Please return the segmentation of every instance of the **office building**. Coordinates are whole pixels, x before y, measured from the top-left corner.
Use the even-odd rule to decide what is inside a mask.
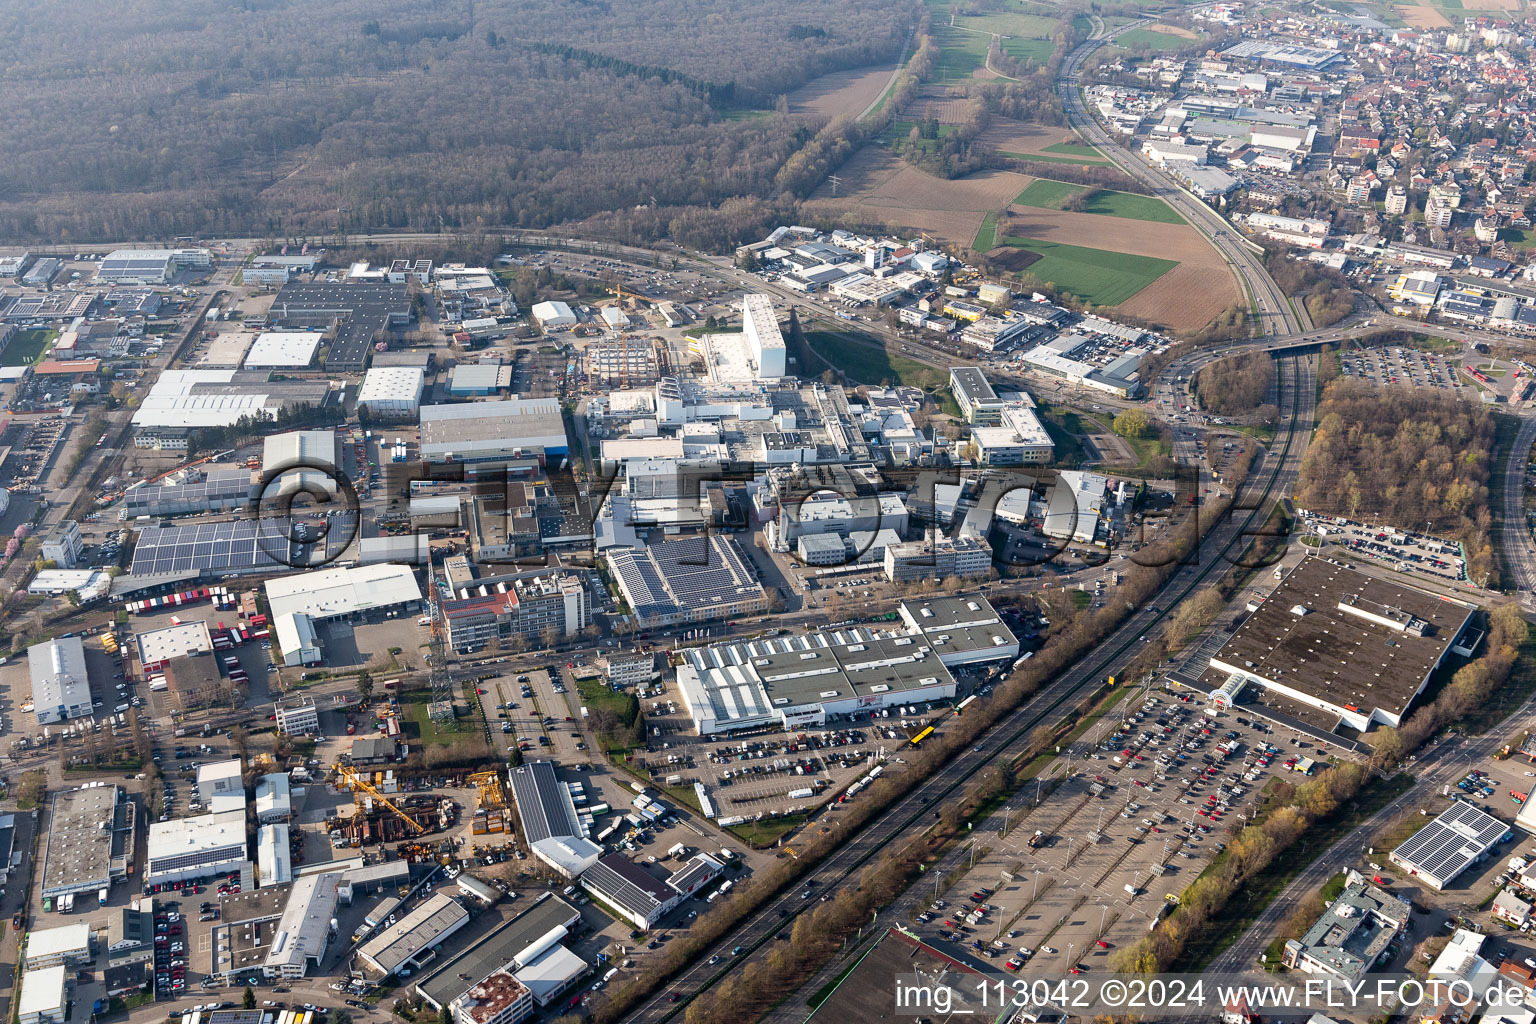
[[[1342,892],[1300,939],[1290,939],[1285,944],[1281,962],[1288,968],[1306,973],[1322,975],[1350,983],[1356,982],[1382,958],[1402,930],[1407,926],[1412,907],[1410,902],[1367,882],[1351,871],[1353,878]]]
[[[295,695],[278,701],[274,706],[275,719],[278,731],[286,735],[310,735],[320,733],[318,710],[312,698],[301,695]]]
[[[338,900],[338,887],[343,877],[341,872],[325,871],[301,875],[293,882],[262,964],[262,971],[267,977],[292,980],[304,977],[311,965],[318,967],[323,960],[334,933],[332,925]]]
[[[59,568],[72,569],[76,567],[83,549],[83,540],[78,523],[72,520],[65,520],[56,529],[51,538],[41,543],[40,554],[42,559],[56,562]]]
[[[1003,402],[978,366],[951,367],[951,384],[953,395],[967,421],[973,425],[992,426],[1001,424]]]

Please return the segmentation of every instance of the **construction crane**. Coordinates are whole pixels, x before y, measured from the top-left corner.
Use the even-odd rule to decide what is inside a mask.
[[[351,789],[354,793],[361,792],[388,809],[414,829],[417,835],[424,834],[429,830],[368,783],[354,768],[338,763],[332,767],[338,777],[338,782]]]
[[[476,787],[479,793],[479,808],[495,810],[504,808],[506,804],[505,792],[500,781],[500,774],[496,771],[486,771],[469,775],[466,780]]]

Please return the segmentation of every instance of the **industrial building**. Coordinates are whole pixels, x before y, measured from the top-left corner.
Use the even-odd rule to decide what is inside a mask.
[[[318,282],[288,282],[277,294],[269,310],[269,321],[275,325],[328,328],[335,324],[335,333],[325,360],[325,369],[335,372],[361,372],[366,369],[375,346],[383,341],[381,335],[387,328],[408,326],[411,316],[411,301],[405,285],[381,281],[336,283]]]
[[[534,1014],[536,1008],[531,991],[510,972],[503,970],[491,975],[468,990],[449,1005],[449,1014],[453,1024],[518,1024]]]
[[[951,386],[952,392],[967,422],[979,426],[1000,425],[1003,405],[1002,401],[980,368],[972,366],[951,367]]]
[[[534,904],[443,965],[416,984],[415,991],[429,1006],[438,1011],[497,971],[509,970],[529,988],[538,1006],[548,1006],[566,992],[591,967],[560,943],[577,929],[581,912],[554,893],[546,891],[535,900]]]
[[[1363,731],[1376,723],[1398,726],[1474,612],[1470,606],[1397,585],[1323,558],[1310,557],[1297,564],[1213,657],[1204,679],[1211,687],[1255,685],[1280,697],[1322,712],[1333,722]]]
[[[435,893],[393,925],[387,926],[360,948],[357,955],[378,981],[392,977],[399,973],[413,971],[435,955],[432,949],[469,922],[469,914],[455,899],[443,893]]]
[[[573,327],[578,323],[578,318],[567,303],[560,301],[545,301],[534,304],[530,311],[533,318],[545,331]]]
[[[954,697],[956,682],[927,638],[921,635],[896,635],[857,627],[683,649],[677,672],[678,686],[698,734],[704,736],[747,729],[820,727],[836,717],[905,704]]]
[[[133,868],[134,860],[135,810],[121,788],[97,782],[55,793],[51,801],[46,836],[41,896],[50,898],[68,894],[93,893],[127,879]]]
[[[52,725],[74,718],[90,716],[94,712],[82,639],[77,636],[51,639],[28,647],[28,661],[35,715],[38,725]]]
[[[454,590],[455,596],[440,601],[449,644],[459,654],[482,649],[492,643],[509,641],[516,636],[537,644],[552,636],[567,637],[574,635],[591,622],[591,609],[586,589],[577,577],[564,573],[551,573],[543,575],[521,575]]]
[[[418,367],[376,365],[369,369],[357,394],[357,407],[360,412],[377,419],[398,419],[413,418],[417,415],[424,390],[424,371]]]
[[[422,594],[411,567],[384,563],[372,565],[317,570],[266,580],[265,587],[274,635],[286,666],[316,664],[324,658],[320,625],[333,620],[357,620],[415,611],[421,606]]]
[[[619,854],[611,854],[601,858],[580,877],[580,884],[584,889],[622,920],[642,931],[649,930],[682,901],[705,887],[723,871],[723,865],[707,855],[697,854],[676,873],[665,879],[653,875],[643,866]]]
[[[177,272],[184,270],[209,270],[212,265],[210,250],[202,248],[179,249],[121,249],[112,251],[102,258],[97,270],[96,282],[117,284],[163,284],[171,282]]]
[[[285,822],[259,826],[256,844],[259,886],[266,887],[290,883],[293,879],[290,843],[290,828]]]
[[[67,988],[69,971],[61,964],[36,971],[23,972],[20,976],[21,989],[16,1008],[16,1024],[65,1024],[68,1002]]]
[[[972,427],[971,439],[976,449],[975,460],[979,465],[991,467],[1050,464],[1054,458],[1054,444],[1049,433],[1037,414],[1032,400],[1026,395],[1017,393],[1001,403],[997,425]]]
[[[569,790],[557,777],[555,765],[548,761],[533,761],[510,769],[508,773],[511,791],[523,828],[523,838],[535,856],[566,877],[575,878],[592,865],[602,853],[602,848],[588,839]]]
[[[248,860],[244,809],[215,814],[207,814],[151,824],[149,828],[146,869],[143,878],[147,884],[205,878],[240,869]]]
[[[146,674],[160,671],[175,658],[193,656],[213,651],[212,639],[205,620],[197,620],[135,633],[134,639],[141,667]]]
[[[1061,470],[1050,493],[1047,510],[1042,522],[1041,531],[1045,536],[1061,541],[1092,543],[1102,541],[1106,518],[1109,513],[1109,480],[1104,475],[1074,470]]]
[[[39,970],[58,965],[76,967],[90,961],[93,956],[91,939],[92,931],[89,923],[81,921],[61,926],[29,930],[26,934],[24,965],[27,972]]]
[[[339,495],[340,464],[335,431],[328,429],[290,431],[266,436],[263,440],[262,468],[264,485],[261,497],[264,501],[303,492],[319,500]]]
[[[135,447],[149,449],[186,450],[190,433],[199,428],[231,426],[245,417],[274,417],[282,410],[306,406],[320,409],[335,398],[327,381],[272,381],[268,373],[225,369],[163,370],[133,415]]]
[[[338,887],[344,875],[338,872],[317,872],[299,876],[293,883],[263,962],[263,973],[270,978],[296,979],[304,977],[310,965],[320,966],[333,935],[333,923],[338,897]]]
[[[1420,882],[1437,891],[1443,890],[1468,868],[1484,859],[1496,845],[1512,837],[1510,826],[1498,818],[1484,812],[1469,802],[1457,800],[1432,821],[1416,832],[1389,855],[1390,861]]]
[[[1385,956],[1397,937],[1407,927],[1412,908],[1410,902],[1368,882],[1352,870],[1345,889],[1300,939],[1287,940],[1281,962],[1290,969],[1355,983]]]
[[[250,507],[257,498],[253,485],[253,471],[242,467],[210,467],[180,471],[158,482],[144,482],[128,489],[124,496],[124,507],[130,520],[143,515],[158,517],[236,511]]]
[[[255,792],[256,821],[261,825],[272,824],[288,821],[292,814],[293,807],[290,777],[286,773],[276,772],[264,775],[258,780]]]
[[[313,364],[322,340],[322,334],[315,332],[265,332],[258,335],[248,351],[243,364],[245,368],[270,370],[287,369],[296,370],[309,368]]]
[[[1018,640],[988,601],[981,597],[955,596],[901,602],[898,611],[909,632],[926,638],[946,667],[1017,659],[1020,649]]]
[[[568,454],[568,442],[560,406],[555,398],[515,398],[496,401],[424,406],[420,409],[421,453],[423,460],[434,463],[503,463],[529,456],[557,462]]]
[[[195,789],[198,800],[210,813],[217,814],[233,811],[244,811],[247,801],[242,776],[242,766],[239,758],[232,758],[227,760],[201,763],[196,770]]]
[[[227,667],[210,652],[172,658],[162,666],[161,671],[169,693],[176,707],[183,711],[221,706],[226,707],[237,706],[244,696],[245,684],[231,675],[226,675]]]
[[[772,295],[753,293],[743,297],[743,332],[760,379],[773,379],[786,375],[786,346],[773,308]]]
[[[760,615],[769,609],[768,597],[736,539],[713,532],[699,537],[648,544],[638,548],[617,547],[606,550],[607,565],[640,628],[649,628]]]
[[[484,397],[508,390],[512,382],[513,366],[495,361],[479,363],[459,363],[450,371],[448,389],[449,394],[455,397]]]

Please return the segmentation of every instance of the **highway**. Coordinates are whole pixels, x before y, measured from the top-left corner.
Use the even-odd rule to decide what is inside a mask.
[[[632,1021],[661,1022],[682,1014],[689,1000],[746,964],[753,951],[769,942],[811,906],[798,896],[808,881],[815,880],[818,892],[832,892],[888,846],[913,839],[930,827],[932,809],[957,796],[967,782],[992,761],[1021,756],[1035,727],[1067,720],[1087,696],[1124,665],[1169,612],[1196,589],[1214,582],[1249,542],[1250,532],[1267,519],[1273,501],[1292,487],[1310,436],[1315,412],[1316,362],[1312,355],[1290,353],[1280,359],[1285,421],[1268,454],[1256,460],[1242,494],[1244,511],[1235,511],[1210,531],[1196,555],[1179,567],[1160,593],[1157,603],[1142,607],[1074,667],[1043,688],[1017,713],[1002,720],[978,740],[970,753],[957,757],[914,785],[904,797],[819,864],[799,882],[732,928],[708,951],[628,1016]],[[745,948],[741,956],[730,955],[737,945]],[[721,958],[715,966],[707,963],[712,956]],[[670,1002],[674,992],[683,998]]]

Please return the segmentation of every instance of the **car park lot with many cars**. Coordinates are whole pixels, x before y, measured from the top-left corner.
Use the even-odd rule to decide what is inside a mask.
[[[1467,584],[1466,565],[1459,542],[1390,527],[1376,526],[1342,517],[1301,510],[1300,514],[1308,532],[1342,547],[1352,556],[1376,561],[1401,572],[1423,575],[1440,584],[1459,586]]]
[[[1121,723],[1070,752],[1072,768],[1038,806],[1009,816],[1008,832],[976,836],[976,863],[950,890],[937,894],[915,920],[924,938],[1014,971],[1029,963],[1057,973],[1105,968],[1111,949],[1137,941],[1224,845],[1226,832],[1253,812],[1262,789],[1290,763],[1300,763],[1275,740],[1269,726],[1238,711],[1207,710],[1186,694],[1155,692],[1127,697]]]

